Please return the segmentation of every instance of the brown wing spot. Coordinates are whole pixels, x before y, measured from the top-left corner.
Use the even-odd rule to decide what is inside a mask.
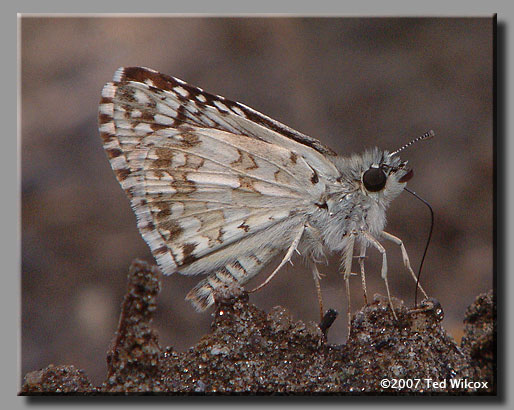
[[[168,169],[171,168],[171,161],[163,159],[159,159],[154,161],[153,161],[150,165],[153,170],[158,177],[160,178],[165,174],[160,170],[164,169]]]
[[[278,169],[278,170],[274,172],[274,177],[275,181],[279,183],[286,184],[290,183],[291,179],[291,178],[290,174],[286,173],[283,169]]]
[[[163,169],[154,169],[154,171],[153,171],[155,176],[160,179],[166,175],[170,175],[165,172],[161,170]]]
[[[197,122],[190,120],[188,122],[187,113],[184,105],[180,105],[177,110],[177,112],[175,116],[174,117],[174,127],[177,127],[184,123],[190,122],[195,123]]]
[[[108,104],[113,103],[113,99],[110,97],[102,97],[100,101],[100,105],[104,104]],[[108,83],[111,85],[112,85],[112,83]]]
[[[159,158],[160,159],[165,159],[169,160],[173,159],[174,154],[175,155],[173,150],[166,148],[157,148],[155,149],[155,153]]]
[[[246,190],[252,192],[258,192],[255,188],[253,184],[253,180],[250,179],[243,176],[240,176],[239,179],[240,186],[238,189],[242,190]]]
[[[290,155],[290,159],[293,164],[296,164],[297,162],[298,155],[294,152],[291,152]]]
[[[219,243],[223,243],[222,236],[223,236],[225,232],[224,232],[223,228],[220,227],[218,230],[218,235],[216,239],[217,242]]]
[[[153,123],[155,122],[154,114],[152,112],[148,111],[143,111],[138,119],[140,122],[144,122]],[[132,112],[129,113],[132,115]]]
[[[258,168],[258,166],[253,156],[247,152],[237,149],[238,155],[239,155],[238,159],[232,162],[231,166],[246,170],[252,170]]]
[[[187,243],[183,245],[183,254],[184,256],[182,264],[184,265],[192,263],[198,259],[193,255],[193,253],[198,244],[191,243]]]
[[[245,164],[245,169],[247,170],[251,170],[259,168],[253,156],[247,153],[244,154],[246,154],[245,156],[248,160]]]
[[[150,126],[153,131],[158,131],[164,129],[170,128],[170,126],[169,125],[165,125],[156,123],[151,123]]]
[[[140,67],[127,67],[123,68],[123,74],[121,78],[120,77],[120,81],[128,81],[133,80],[137,81],[142,82],[148,77],[147,70],[145,70]]]
[[[135,81],[147,84],[146,83],[146,80],[151,80],[153,86],[161,89],[171,91],[174,86],[176,86],[176,82],[170,77],[166,75],[151,71],[145,69],[140,67],[126,67],[123,72],[124,75],[121,79],[121,81]]]
[[[125,169],[121,169],[115,170],[115,172],[117,177],[120,182],[123,181],[129,177],[131,173],[129,169],[127,169],[123,168]]]
[[[120,156],[121,154],[122,156],[122,152],[120,149],[116,148],[106,148],[105,150],[109,159],[112,159]]]
[[[205,159],[201,157],[195,155],[191,155],[185,154],[185,164],[174,168],[178,170],[178,169],[185,170],[190,170],[192,169],[197,170],[201,168],[204,164],[205,163]]]
[[[111,142],[117,138],[114,134],[108,133],[101,133],[101,137],[103,141],[104,144],[107,144]]]
[[[172,161],[174,154],[173,150],[168,149],[164,148],[155,148],[155,155],[159,158],[151,162],[150,166],[153,169],[169,169],[172,165]]]
[[[237,283],[237,279],[236,278],[230,271],[225,268],[227,267],[222,267],[216,271],[213,276],[209,276],[213,279],[217,279],[216,280],[218,283],[217,287],[221,287],[231,283]]]
[[[121,105],[126,111],[130,111],[132,109],[131,105],[126,104],[128,102],[134,104],[138,104],[138,101],[135,99],[134,94],[134,90],[130,88],[124,87],[118,87],[118,96],[119,100],[125,103]]]
[[[318,175],[314,169],[313,172],[313,173],[311,177],[311,181],[313,185],[317,184],[319,182],[319,178]]]
[[[185,132],[181,133],[182,139],[179,143],[178,145],[181,147],[186,148],[190,148],[195,146],[201,143],[200,139],[199,138],[195,133],[188,131],[183,131]]]
[[[169,251],[168,247],[164,246],[161,246],[153,251],[154,254],[156,255],[160,255],[168,253]]]
[[[159,227],[162,227],[163,230],[166,230],[170,232],[167,236],[167,240],[171,241],[175,241],[182,234],[183,230],[174,220],[166,220],[160,222]]]
[[[147,225],[141,228],[146,230],[149,231],[154,231],[156,228],[155,224],[151,221],[149,221]]]
[[[239,149],[237,149],[238,155],[239,155],[237,160],[232,161],[230,165],[232,166],[236,166],[237,165],[242,164],[243,160],[243,152]]]
[[[152,72],[148,72],[147,71],[146,76],[152,80],[154,86],[161,89],[169,91],[171,91],[177,84],[173,79],[173,78],[163,74]]]
[[[175,240],[182,234],[183,230],[180,226],[175,220],[171,219],[172,214],[171,209],[168,203],[162,201],[160,202],[156,202],[152,204],[152,207],[160,210],[157,212],[152,212],[155,216],[157,223],[158,229],[169,231],[168,240],[173,241]]]
[[[197,191],[196,184],[192,181],[187,180],[187,173],[181,173],[177,171],[172,174],[175,179],[173,184],[173,188],[175,188],[177,192],[186,196],[191,193]],[[177,199],[180,197],[176,197]]]
[[[156,212],[156,217],[159,222],[166,220],[171,216],[171,209],[168,203],[163,201],[158,201],[160,202],[155,202],[152,204],[152,208],[157,208],[159,212]]]
[[[237,269],[244,272],[245,273],[246,273],[246,269],[243,267],[239,261],[240,260],[235,260],[232,265]]]
[[[246,232],[248,232],[250,229],[249,224],[248,226],[245,222],[247,221],[243,221],[238,227],[238,228],[242,229]]]
[[[113,119],[111,115],[106,114],[102,113],[100,113],[98,117],[99,124],[101,125],[109,122]]]

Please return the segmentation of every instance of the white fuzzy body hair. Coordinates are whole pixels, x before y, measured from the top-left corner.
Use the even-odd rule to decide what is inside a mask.
[[[322,239],[323,248],[314,239],[312,244],[304,244],[311,252],[314,259],[322,259],[324,251],[335,252],[344,250],[352,236],[367,243],[361,232],[367,232],[378,238],[386,225],[386,211],[391,201],[400,194],[406,184],[398,180],[408,172],[398,157],[389,157],[388,152],[375,148],[360,154],[355,154],[349,157],[337,157],[332,160],[341,175],[334,181],[327,182],[327,189],[325,201],[327,208],[313,207],[307,222],[318,232],[318,236]],[[362,182],[362,174],[371,167],[385,165],[389,169],[397,169],[397,171],[389,173],[384,189],[378,192],[368,192]]]

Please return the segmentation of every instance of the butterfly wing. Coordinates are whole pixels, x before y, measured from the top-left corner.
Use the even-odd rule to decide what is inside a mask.
[[[291,141],[296,150],[282,144],[282,139],[290,139],[270,129],[266,138],[260,138],[263,128],[250,132],[240,125],[240,116],[231,112],[217,111],[216,99],[210,106],[193,103],[191,99],[207,101],[212,96],[183,83],[170,84],[170,78],[145,69],[120,69],[103,90],[99,118],[104,147],[119,181],[130,199],[138,220],[138,227],[164,273],[169,274],[178,271],[185,274],[205,273],[220,268],[247,258],[247,277],[263,264],[250,263],[248,258],[258,258],[255,249],[265,249],[266,261],[286,247],[293,227],[304,222],[305,210],[325,192],[324,180],[318,177],[318,173],[330,171],[330,161],[320,160],[321,166],[311,164],[321,153],[296,141]],[[199,91],[192,96],[192,89]]]
[[[132,82],[139,85],[140,90],[149,89],[161,96],[165,102],[162,106],[157,102],[157,108],[161,107],[170,114],[174,121],[172,125],[176,127],[183,123],[202,127],[215,128],[271,143],[289,149],[298,155],[303,156],[306,160],[318,173],[327,178],[337,178],[339,173],[330,160],[336,153],[316,139],[301,133],[240,103],[232,101],[221,96],[208,93],[179,79],[159,73],[151,69],[140,67],[119,68],[114,76],[114,82]]]

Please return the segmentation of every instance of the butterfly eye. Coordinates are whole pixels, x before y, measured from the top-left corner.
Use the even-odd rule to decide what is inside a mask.
[[[371,192],[375,192],[379,191],[383,189],[387,181],[387,177],[385,173],[381,168],[377,168],[371,167],[364,173],[362,179],[364,186],[366,190]]]

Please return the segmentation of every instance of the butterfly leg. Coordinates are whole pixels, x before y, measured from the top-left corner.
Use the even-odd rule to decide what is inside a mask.
[[[402,240],[395,236],[384,231],[382,233],[383,238],[392,242],[399,246],[401,250],[402,254],[403,262],[408,271],[411,275],[415,282],[418,283],[418,286],[421,291],[426,299],[428,299],[428,296],[422,287],[418,282],[417,278],[410,264],[410,261],[406,250]]]
[[[250,294],[259,290],[269,283],[271,280],[286,263],[290,260],[300,241],[302,236],[305,229],[305,225],[302,225],[300,230],[299,230],[281,262],[277,267],[263,283],[255,288],[249,291]]]
[[[389,288],[387,277],[387,258],[385,249],[369,232],[363,231],[362,234],[367,239],[369,243],[375,247],[382,255],[382,260],[383,258],[382,264],[381,275],[385,283],[386,287],[387,294],[391,309],[395,320],[399,320],[398,319],[393,306]]]
[[[312,272],[316,288],[319,305],[320,313],[320,323],[323,321],[324,313],[322,295],[321,291],[320,282],[321,275],[318,270],[316,265],[313,262],[312,267]]]
[[[351,309],[350,290],[349,279],[351,275],[351,270],[353,258],[353,254],[355,241],[355,237],[356,236],[352,235],[348,238],[348,242],[345,247],[343,253],[343,275],[345,282],[346,293],[347,303],[347,317],[348,333],[348,337],[350,337],[351,329]]]
[[[360,254],[357,258],[359,263],[360,268],[361,278],[364,295],[365,304],[367,305],[368,303],[367,291],[365,275],[364,264],[365,257],[367,248],[365,242],[361,242]]]

